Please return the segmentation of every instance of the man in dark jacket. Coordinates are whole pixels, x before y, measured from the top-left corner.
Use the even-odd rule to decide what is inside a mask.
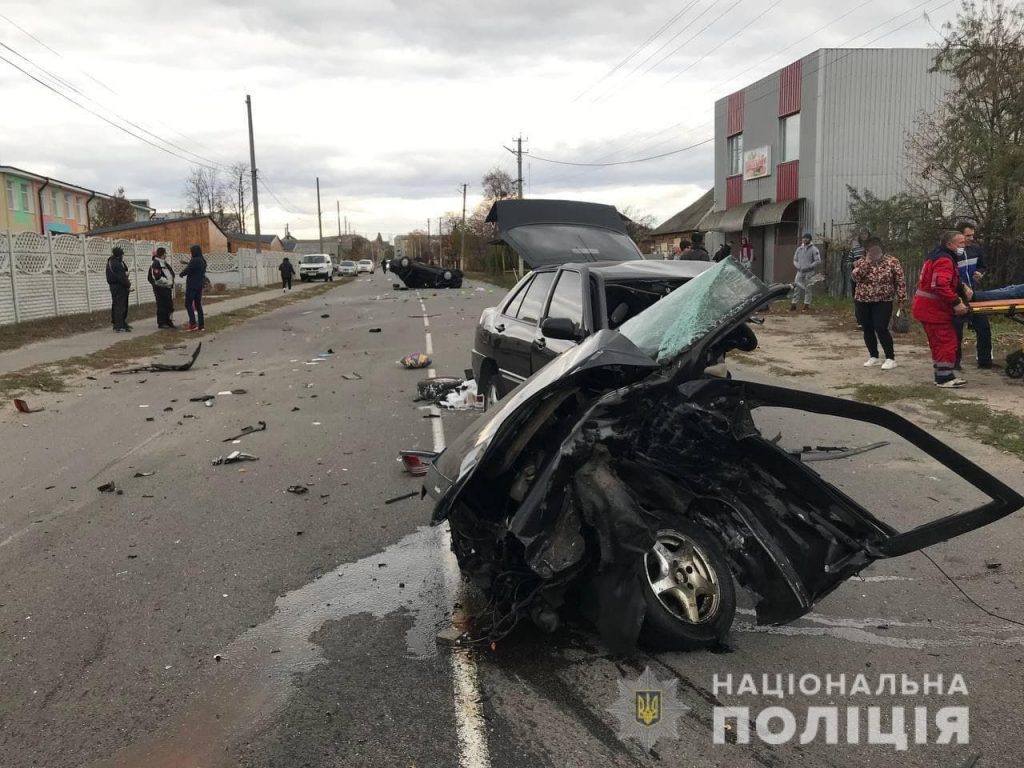
[[[118,247],[114,247],[106,265],[106,278],[111,294],[112,305],[111,310],[112,327],[115,332],[127,332],[133,329],[127,324],[128,298],[131,285],[128,275],[127,268],[123,258],[123,250]]]
[[[711,261],[710,255],[704,246],[704,238],[703,234],[698,232],[693,234],[692,239],[692,246],[680,255],[680,260],[689,260],[709,262]]]
[[[964,252],[957,257],[958,276],[961,285],[969,289],[968,302],[980,289],[980,284],[986,270],[984,249],[975,238],[975,227],[967,222],[960,222],[956,228],[965,238]],[[981,369],[988,369],[993,367],[992,335],[988,317],[982,314],[959,316],[955,322],[958,344],[956,363],[957,370],[961,369],[962,346],[965,326],[969,325],[974,330],[977,339],[976,348],[977,367]]]
[[[732,251],[732,240],[727,242],[724,242],[716,252],[712,260],[717,263],[730,256]]]
[[[291,290],[292,277],[294,276],[295,272],[294,267],[286,255],[279,267],[279,271],[281,275],[282,283],[282,291]]]
[[[204,316],[202,304],[202,296],[205,280],[207,264],[199,245],[193,245],[190,250],[191,254],[191,259],[179,275],[186,279],[185,290],[185,302],[189,320],[189,332],[200,332],[204,330]]]
[[[171,316],[173,312],[173,290],[175,273],[166,259],[166,248],[160,247],[153,251],[151,265],[146,277],[153,289],[156,305],[158,328],[165,329],[172,329],[176,328],[172,321]]]

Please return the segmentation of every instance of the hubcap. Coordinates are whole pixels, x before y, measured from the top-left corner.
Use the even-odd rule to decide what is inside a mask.
[[[718,577],[705,552],[689,537],[673,531],[660,531],[654,546],[645,557],[646,571],[649,585],[662,606],[678,619],[690,624],[700,624],[711,620],[717,613],[720,604],[721,594]]]

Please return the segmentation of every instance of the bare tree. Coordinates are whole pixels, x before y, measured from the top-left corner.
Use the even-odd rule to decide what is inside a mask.
[[[125,191],[123,187],[119,187],[115,195],[111,198],[102,198],[97,201],[90,218],[90,225],[92,229],[101,229],[135,222],[135,214],[130,202],[125,198]]]
[[[516,197],[516,182],[509,173],[496,166],[485,174],[481,182],[485,199],[491,201]]]
[[[237,227],[236,231],[243,234],[247,232],[246,225],[248,216],[251,209],[251,176],[249,163],[244,162],[235,162],[228,171],[230,189],[227,190],[227,210],[230,216],[225,217],[225,224]]]
[[[201,215],[205,214],[223,217],[223,213],[231,197],[226,179],[217,168],[195,166],[190,170],[186,179],[184,192],[186,204],[193,214]]]

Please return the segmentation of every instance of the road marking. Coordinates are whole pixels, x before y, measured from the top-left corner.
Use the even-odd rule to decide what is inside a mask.
[[[433,354],[432,336],[429,332],[425,334],[425,352],[428,356]]]
[[[457,738],[459,745],[459,768],[490,768],[489,752],[484,719],[480,703],[481,699],[476,661],[466,648],[453,648],[450,655]],[[445,449],[446,442],[440,408],[432,407],[429,411],[438,418],[431,419],[433,432],[433,449],[439,453]],[[460,585],[457,566],[454,562],[454,556],[449,548],[443,557],[449,565],[448,591],[450,599],[454,605]],[[428,355],[432,347],[430,332],[425,334]],[[424,301],[420,298],[423,315],[427,314]],[[433,369],[427,372],[430,377],[437,376]],[[424,318],[425,327],[429,327],[428,321]]]

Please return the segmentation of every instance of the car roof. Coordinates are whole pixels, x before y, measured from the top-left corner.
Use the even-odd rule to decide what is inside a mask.
[[[645,259],[616,262],[601,262],[569,263],[538,268],[537,272],[553,271],[557,269],[573,269],[598,275],[605,280],[683,279],[692,279],[711,266],[711,262],[695,261],[672,261],[656,259]]]

